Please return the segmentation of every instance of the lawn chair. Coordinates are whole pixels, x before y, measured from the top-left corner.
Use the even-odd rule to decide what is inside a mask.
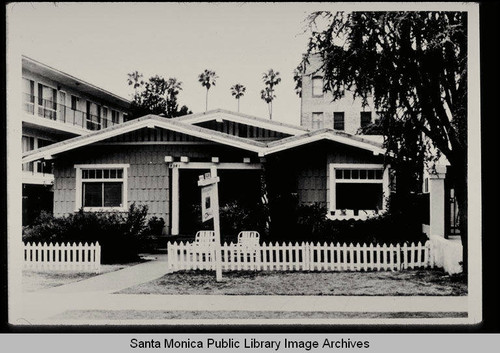
[[[243,256],[245,256],[246,260],[251,263],[255,264],[260,261],[260,251],[259,247],[260,235],[257,231],[241,231],[238,235],[238,243],[237,243],[241,250]],[[254,270],[257,268],[253,266]]]
[[[203,230],[196,233],[191,254],[191,258],[198,263],[198,268],[207,269],[211,266],[212,260],[212,256],[216,239],[215,236],[215,232],[210,230]]]

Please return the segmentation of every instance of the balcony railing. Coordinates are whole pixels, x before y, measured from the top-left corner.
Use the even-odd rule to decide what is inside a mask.
[[[49,100],[40,98],[36,96],[28,94],[24,94],[23,99],[23,109],[26,113],[59,122],[83,128],[84,129],[93,131],[103,129],[118,124],[119,122],[86,112],[73,109],[71,107]]]
[[[34,174],[52,174],[52,163],[36,161],[35,162],[23,163],[22,166],[22,171],[25,172],[30,172]]]

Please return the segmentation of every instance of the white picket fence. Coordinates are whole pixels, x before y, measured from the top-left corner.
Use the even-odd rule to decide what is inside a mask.
[[[64,244],[30,243],[24,244],[23,254],[24,258],[23,268],[34,270],[51,270],[68,271],[91,272],[100,273],[101,269],[101,248],[98,242],[94,244],[70,243]]]
[[[433,261],[430,251],[430,242],[422,244],[386,245],[335,244],[292,243],[284,244],[272,243],[253,246],[244,246],[232,243],[221,245],[222,269],[227,271],[242,270],[287,271],[366,271],[395,270],[433,267]],[[168,269],[172,271],[205,269],[210,271],[215,269],[214,257],[215,245],[202,246],[187,242],[174,243],[168,242]]]

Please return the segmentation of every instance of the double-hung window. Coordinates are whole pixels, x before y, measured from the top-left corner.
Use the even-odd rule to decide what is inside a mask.
[[[334,117],[333,115],[334,120],[333,125],[334,130],[339,130],[343,131],[345,128],[345,116],[344,112],[334,112]]]
[[[312,96],[315,97],[323,97],[323,92],[324,86],[323,77],[319,76],[316,76],[312,78]]]
[[[322,112],[316,112],[312,113],[312,128],[313,130],[322,129],[324,126],[324,116]]]
[[[91,211],[96,210],[125,211],[127,206],[127,171],[128,165],[76,165],[76,181],[77,199],[76,209],[83,207],[84,210]]]

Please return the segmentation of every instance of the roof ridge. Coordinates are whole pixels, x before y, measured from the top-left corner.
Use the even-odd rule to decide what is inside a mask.
[[[231,115],[235,115],[244,118],[253,120],[272,124],[278,126],[292,128],[305,131],[309,131],[308,129],[302,126],[298,125],[291,124],[263,118],[248,114],[239,112],[236,112],[221,108],[218,108],[202,113],[195,113],[174,118],[176,120],[181,121],[193,119],[197,118],[201,116],[206,115],[217,113],[223,113]]]

